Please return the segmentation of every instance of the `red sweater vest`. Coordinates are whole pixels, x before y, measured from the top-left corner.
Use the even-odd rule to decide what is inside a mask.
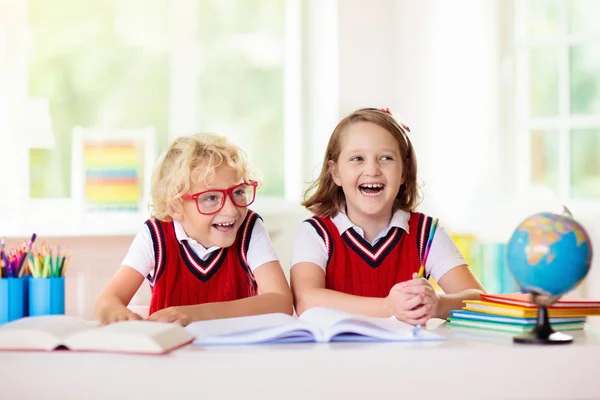
[[[393,285],[400,282],[412,279],[412,274],[419,270],[431,224],[433,219],[420,213],[412,212],[409,221],[409,233],[398,227],[391,228],[387,235],[381,239],[373,246],[356,232],[353,228],[347,229],[341,236],[333,221],[329,218],[313,217],[307,220],[313,226],[324,241],[329,255],[326,271],[326,288],[354,295],[383,298],[387,296]]]
[[[152,291],[152,295],[149,313],[151,314],[161,309],[173,306],[190,305],[235,300],[257,295],[257,285],[253,275],[246,261],[246,257],[254,225],[260,216],[249,209],[247,215],[238,231],[234,242],[231,247],[213,251],[206,260],[202,260],[195,254],[186,240],[178,242],[172,222],[164,222],[153,219],[145,221],[149,228],[153,242],[155,257],[155,268],[152,275],[148,277]]]

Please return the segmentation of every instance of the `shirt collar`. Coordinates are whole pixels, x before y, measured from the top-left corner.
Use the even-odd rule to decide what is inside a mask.
[[[395,211],[389,223],[387,228],[378,235],[378,237],[385,236],[389,230],[393,227],[398,227],[402,229],[407,233],[409,233],[409,228],[408,221],[410,217],[410,213],[399,209],[400,210]],[[362,229],[353,223],[343,211],[335,216],[332,220],[338,229],[341,235],[348,229],[353,228],[364,237],[364,233]]]
[[[177,240],[180,242],[187,241],[189,245],[190,245],[195,249],[197,249],[206,253],[217,250],[221,248],[217,246],[213,246],[207,249],[199,243],[187,235],[183,227],[179,221],[173,219],[173,224]]]

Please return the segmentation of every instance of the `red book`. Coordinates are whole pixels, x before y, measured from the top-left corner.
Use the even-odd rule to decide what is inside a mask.
[[[534,308],[537,306],[529,302],[530,294],[515,293],[513,294],[480,294],[480,300],[482,301],[500,304],[520,306],[523,307]],[[569,298],[561,298],[549,307],[547,308],[600,308],[600,301],[589,300]]]

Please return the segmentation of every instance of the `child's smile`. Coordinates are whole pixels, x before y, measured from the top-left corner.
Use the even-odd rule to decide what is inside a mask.
[[[376,197],[380,195],[383,191],[385,188],[385,184],[381,183],[364,183],[359,185],[359,191],[364,195],[368,197]]]
[[[223,233],[230,233],[236,229],[234,229],[236,221],[234,219],[233,221],[227,222],[216,223],[212,224],[213,227],[219,231]]]

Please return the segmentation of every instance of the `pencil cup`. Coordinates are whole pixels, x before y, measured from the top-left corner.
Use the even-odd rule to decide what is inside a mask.
[[[64,277],[51,277],[47,278],[32,278],[29,283],[29,315],[34,316],[56,314],[64,314]]]
[[[19,278],[0,278],[0,324],[21,318],[27,315],[27,285],[29,278],[27,277],[23,277]]]

